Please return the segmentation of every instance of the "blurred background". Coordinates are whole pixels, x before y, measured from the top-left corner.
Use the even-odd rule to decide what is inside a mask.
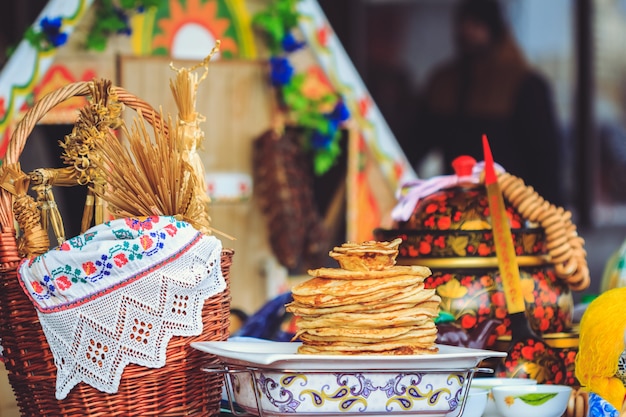
[[[573,211],[580,232],[587,241],[586,246],[593,284],[589,292],[595,292],[607,259],[626,237],[626,84],[626,0],[501,0],[502,5],[513,33],[527,59],[548,81],[552,91],[562,137],[563,160],[561,178],[566,207]],[[453,55],[454,45],[452,32],[454,0],[319,0],[321,4],[390,126],[401,144],[420,139],[420,128],[414,124],[417,98],[434,68]],[[442,168],[433,163],[415,167],[419,175],[428,176]]]

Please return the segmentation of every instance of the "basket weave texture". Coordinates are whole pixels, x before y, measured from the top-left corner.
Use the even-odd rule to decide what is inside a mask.
[[[228,336],[230,302],[229,275],[233,251],[224,249],[221,256],[221,268],[227,284],[225,291],[206,300],[203,309],[203,332],[198,336],[190,337],[172,336],[167,348],[166,364],[163,368],[152,369],[132,364],[125,368],[117,394],[103,393],[82,382],[74,387],[65,400],[56,400],[56,366],[35,309],[18,282],[17,271],[20,261],[13,221],[0,223],[0,333],[10,383],[15,393],[20,410],[23,416],[183,416],[206,416],[218,414],[221,395],[222,377],[215,374],[202,372],[200,368],[218,361],[188,346],[191,342],[227,340]],[[19,123],[9,143],[4,163],[16,163],[35,124],[54,106],[72,97],[89,95],[92,82],[77,82],[54,91],[35,104]],[[151,124],[159,117],[150,105],[118,87],[112,87],[120,102],[136,110],[141,110],[142,116]],[[0,188],[0,217],[13,219],[11,194]]]

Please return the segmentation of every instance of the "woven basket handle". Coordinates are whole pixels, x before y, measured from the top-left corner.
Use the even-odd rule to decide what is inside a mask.
[[[29,109],[17,126],[9,141],[3,165],[10,165],[18,162],[27,140],[38,121],[54,107],[70,98],[90,95],[96,81],[82,81],[69,84],[51,92],[36,102],[33,107]],[[151,105],[120,87],[110,86],[110,93],[115,94],[118,101],[135,110],[141,111],[142,118],[153,125],[162,126],[167,132],[167,125],[162,120],[160,114]],[[14,217],[11,194],[4,189],[0,189],[0,234],[14,234]]]
[[[70,98],[78,96],[85,96],[90,94],[93,81],[82,81],[69,84],[48,94],[36,102],[34,106],[29,110],[18,124],[9,142],[5,158],[5,163],[10,164],[17,163],[28,138],[38,121],[55,106]],[[144,118],[151,124],[162,121],[159,114],[154,108],[144,101],[120,87],[112,86],[113,93],[117,94],[118,101],[137,111],[141,110]]]

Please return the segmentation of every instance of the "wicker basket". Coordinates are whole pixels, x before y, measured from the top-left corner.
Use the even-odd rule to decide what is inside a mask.
[[[165,367],[152,369],[132,364],[126,367],[116,394],[103,393],[82,382],[73,388],[66,399],[60,401],[55,398],[56,380],[56,366],[33,305],[24,293],[18,281],[17,270],[20,261],[13,222],[3,221],[0,230],[0,332],[10,383],[14,390],[21,413],[25,416],[77,416],[81,415],[102,416],[181,416],[192,415],[205,416],[218,414],[221,395],[222,378],[199,370],[212,359],[188,346],[191,342],[205,340],[225,340],[228,336],[230,297],[229,273],[233,252],[227,249],[222,252],[221,265],[227,284],[226,291],[209,298],[203,306],[203,333],[195,337],[173,337],[168,344]],[[17,162],[27,139],[38,120],[58,103],[75,96],[86,96],[91,92],[92,82],[78,82],[66,86],[51,93],[35,104],[18,125],[9,143],[5,163]],[[119,87],[112,87],[120,102],[136,110],[142,109],[142,116],[152,124],[155,113],[151,106]],[[13,219],[10,193],[0,188],[0,217]]]

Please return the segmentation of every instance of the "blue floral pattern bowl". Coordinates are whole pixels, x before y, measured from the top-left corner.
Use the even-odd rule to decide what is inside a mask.
[[[377,415],[395,414],[405,416],[439,417],[460,415],[472,376],[480,362],[489,357],[503,357],[504,353],[500,352],[441,345],[437,354],[415,355],[311,355],[295,353],[300,343],[257,341],[253,342],[198,342],[191,344],[194,348],[216,356],[221,363],[219,367],[205,370],[212,372],[221,372],[227,375],[227,390],[232,401],[250,413],[276,417],[294,415],[322,416]]]
[[[462,400],[462,393],[469,371],[436,373],[420,372],[380,372],[286,373],[279,371],[256,370],[250,373],[244,372],[231,375],[231,381],[235,402],[251,413],[257,413],[257,404],[252,388],[254,379],[264,415],[279,416],[296,413],[300,414],[339,415],[370,412],[383,413],[427,412],[431,416],[444,415],[458,408]]]

